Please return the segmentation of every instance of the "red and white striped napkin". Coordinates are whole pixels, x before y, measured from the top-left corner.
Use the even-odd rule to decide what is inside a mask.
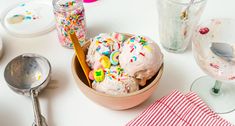
[[[184,95],[178,91],[174,91],[169,95],[164,97],[156,101],[152,104],[146,109],[138,116],[134,119],[129,122],[126,126],[235,126],[233,125],[216,114],[198,97],[195,93],[191,92]]]

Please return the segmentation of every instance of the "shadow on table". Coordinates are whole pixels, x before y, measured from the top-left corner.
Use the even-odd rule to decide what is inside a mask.
[[[21,126],[23,123],[22,122],[12,110],[8,109],[4,109],[4,106],[1,105],[0,112],[0,126]]]
[[[69,83],[68,76],[70,74],[67,74],[59,69],[60,68],[54,68],[52,72],[52,76],[51,80],[45,90],[42,91],[40,96],[45,102],[46,103],[44,108],[47,108],[47,110],[42,110],[48,114],[43,114],[48,116],[46,116],[46,118],[47,122],[49,126],[54,126],[55,124],[54,120],[54,116],[52,115],[57,114],[53,112],[53,108],[52,107],[54,103],[51,101],[56,101],[54,100],[58,98],[58,96],[63,95],[63,92],[65,92],[68,86],[67,82],[68,83]]]

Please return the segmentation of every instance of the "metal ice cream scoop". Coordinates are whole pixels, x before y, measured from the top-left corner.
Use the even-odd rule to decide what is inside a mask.
[[[49,61],[45,58],[41,56],[34,54],[24,54],[15,58],[8,63],[5,69],[4,74],[5,79],[8,84],[9,87],[17,93],[27,96],[31,96],[34,110],[34,114],[35,120],[33,126],[47,126],[47,124],[45,118],[41,115],[39,102],[37,97],[39,92],[46,87],[50,79],[51,67]]]
[[[224,60],[229,62],[233,61],[235,57],[234,50],[233,46],[230,45],[226,43],[220,43],[214,42],[212,43],[210,48],[213,53]]]

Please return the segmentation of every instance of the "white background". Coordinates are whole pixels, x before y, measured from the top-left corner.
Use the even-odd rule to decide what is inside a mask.
[[[4,55],[0,60],[0,126],[30,126],[34,120],[31,102],[29,98],[19,95],[10,90],[5,82],[3,74],[6,64],[13,58],[23,53],[37,53],[48,58],[52,66],[52,78],[54,81],[40,94],[39,98],[41,105],[41,110],[43,114],[47,119],[49,126],[92,126],[96,125],[103,126],[120,126],[125,124],[136,116],[157,99],[168,94],[175,89],[179,90],[185,93],[189,91],[190,86],[193,81],[200,76],[205,75],[195,62],[190,47],[184,54],[175,54],[169,53],[162,49],[164,56],[164,74],[156,91],[147,101],[137,107],[123,111],[115,111],[107,109],[94,103],[84,96],[78,88],[72,76],[71,67],[71,60],[74,53],[73,50],[62,47],[59,43],[56,31],[54,30],[47,34],[38,37],[30,38],[17,38],[6,33],[1,25],[0,27],[0,36],[2,36],[4,47]],[[104,32],[112,32],[114,31],[128,33],[145,35],[153,39],[159,44],[158,37],[158,17],[156,5],[156,0],[100,0],[95,3],[85,4],[88,33],[88,37],[93,37],[98,34]],[[202,17],[202,20],[217,17],[222,17],[235,18],[235,0],[208,0],[208,2]],[[14,3],[24,1],[22,0],[0,0],[0,12],[2,13],[4,9]],[[235,112],[231,112],[233,113],[220,115],[223,117],[234,124],[235,124]]]

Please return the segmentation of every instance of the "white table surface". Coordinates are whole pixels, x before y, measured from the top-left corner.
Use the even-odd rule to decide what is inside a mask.
[[[162,49],[165,64],[163,76],[157,89],[153,95],[145,102],[137,107],[123,111],[116,111],[105,108],[94,103],[84,96],[76,85],[71,73],[71,60],[74,53],[73,50],[62,47],[59,43],[56,31],[54,30],[47,34],[38,37],[30,38],[17,38],[6,33],[1,25],[0,28],[0,36],[2,37],[4,46],[4,54],[0,61],[0,126],[31,126],[34,119],[33,116],[33,110],[30,98],[19,95],[10,90],[5,82],[3,74],[6,64],[13,58],[23,53],[37,53],[48,58],[52,66],[52,78],[54,81],[50,83],[48,87],[42,92],[39,97],[42,113],[47,119],[49,126],[120,126],[125,124],[136,116],[157,99],[168,94],[173,90],[177,89],[185,93],[189,91],[190,86],[195,79],[203,75],[205,75],[195,62],[190,47],[184,54],[177,54],[169,53]],[[144,35],[149,37],[156,41],[159,45],[158,32],[158,19],[156,7],[156,0],[100,0],[95,3],[85,4],[88,33],[88,37],[93,37],[98,34],[104,32],[113,32],[113,31]],[[235,18],[235,0],[209,0],[202,17],[202,20],[215,17],[220,17]],[[24,0],[0,0],[0,12],[13,3],[22,1]],[[221,115],[222,117],[235,124],[235,112]]]

